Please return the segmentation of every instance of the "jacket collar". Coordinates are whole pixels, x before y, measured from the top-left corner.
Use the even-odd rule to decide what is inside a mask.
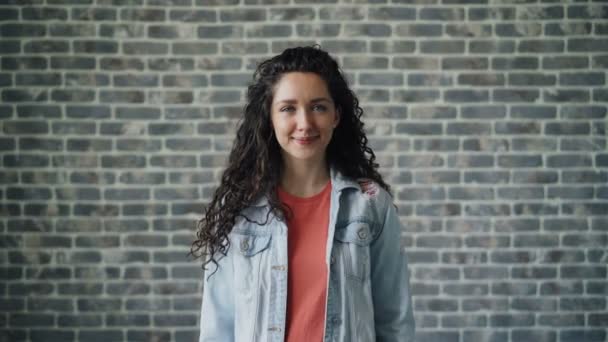
[[[333,166],[330,169],[330,176],[332,184],[332,191],[339,192],[347,188],[353,188],[357,189],[361,191],[360,184],[354,180],[351,179],[344,176],[337,170]],[[263,207],[268,205],[268,199],[266,195],[259,197],[251,206],[258,207]]]

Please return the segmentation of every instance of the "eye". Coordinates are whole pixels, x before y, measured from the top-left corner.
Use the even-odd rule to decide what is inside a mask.
[[[323,105],[319,104],[318,104],[314,106],[313,105],[313,109],[319,111],[326,111],[327,109],[327,107]]]
[[[293,107],[291,106],[287,106],[282,108],[281,107],[280,112],[285,112],[292,111],[293,109]]]

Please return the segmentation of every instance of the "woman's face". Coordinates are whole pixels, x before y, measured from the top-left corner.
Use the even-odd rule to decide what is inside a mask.
[[[312,163],[323,162],[325,158],[326,149],[332,137],[333,131],[339,121],[339,117],[324,80],[315,73],[291,72],[283,75],[275,86],[271,108],[271,119],[275,135],[282,150],[283,160],[289,164],[293,162],[308,162]]]

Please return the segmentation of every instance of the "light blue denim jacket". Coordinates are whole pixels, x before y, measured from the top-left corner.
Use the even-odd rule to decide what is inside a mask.
[[[375,183],[368,181],[356,181],[348,179],[331,169],[332,186],[326,260],[328,276],[324,342],[353,341],[396,341],[413,342],[415,330],[406,257],[400,246],[401,226],[390,195]],[[205,275],[201,317],[200,342],[223,341],[245,342],[264,341],[283,342],[285,338],[287,291],[287,225],[271,215],[264,226],[242,219],[238,219],[229,237],[231,246],[226,257],[220,258],[219,269],[211,276]],[[265,222],[269,208],[267,199],[263,198],[243,212],[251,221]],[[209,274],[216,268],[210,266]]]

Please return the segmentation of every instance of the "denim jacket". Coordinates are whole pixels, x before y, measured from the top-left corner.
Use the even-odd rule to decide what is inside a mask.
[[[389,194],[377,184],[367,180],[356,181],[346,178],[332,169],[331,174],[332,185],[326,259],[328,276],[324,342],[353,341],[396,341],[413,342],[415,330],[406,257],[400,246],[401,225]],[[226,256],[218,260],[219,268],[211,277],[205,275],[201,317],[200,342],[223,341],[246,342],[261,341],[283,342],[285,338],[287,291],[287,225],[271,215],[266,219],[269,209],[267,198],[262,198],[242,212],[250,219],[238,219],[229,236],[231,245]],[[250,221],[266,223],[262,226]],[[210,272],[216,269],[210,266]]]

